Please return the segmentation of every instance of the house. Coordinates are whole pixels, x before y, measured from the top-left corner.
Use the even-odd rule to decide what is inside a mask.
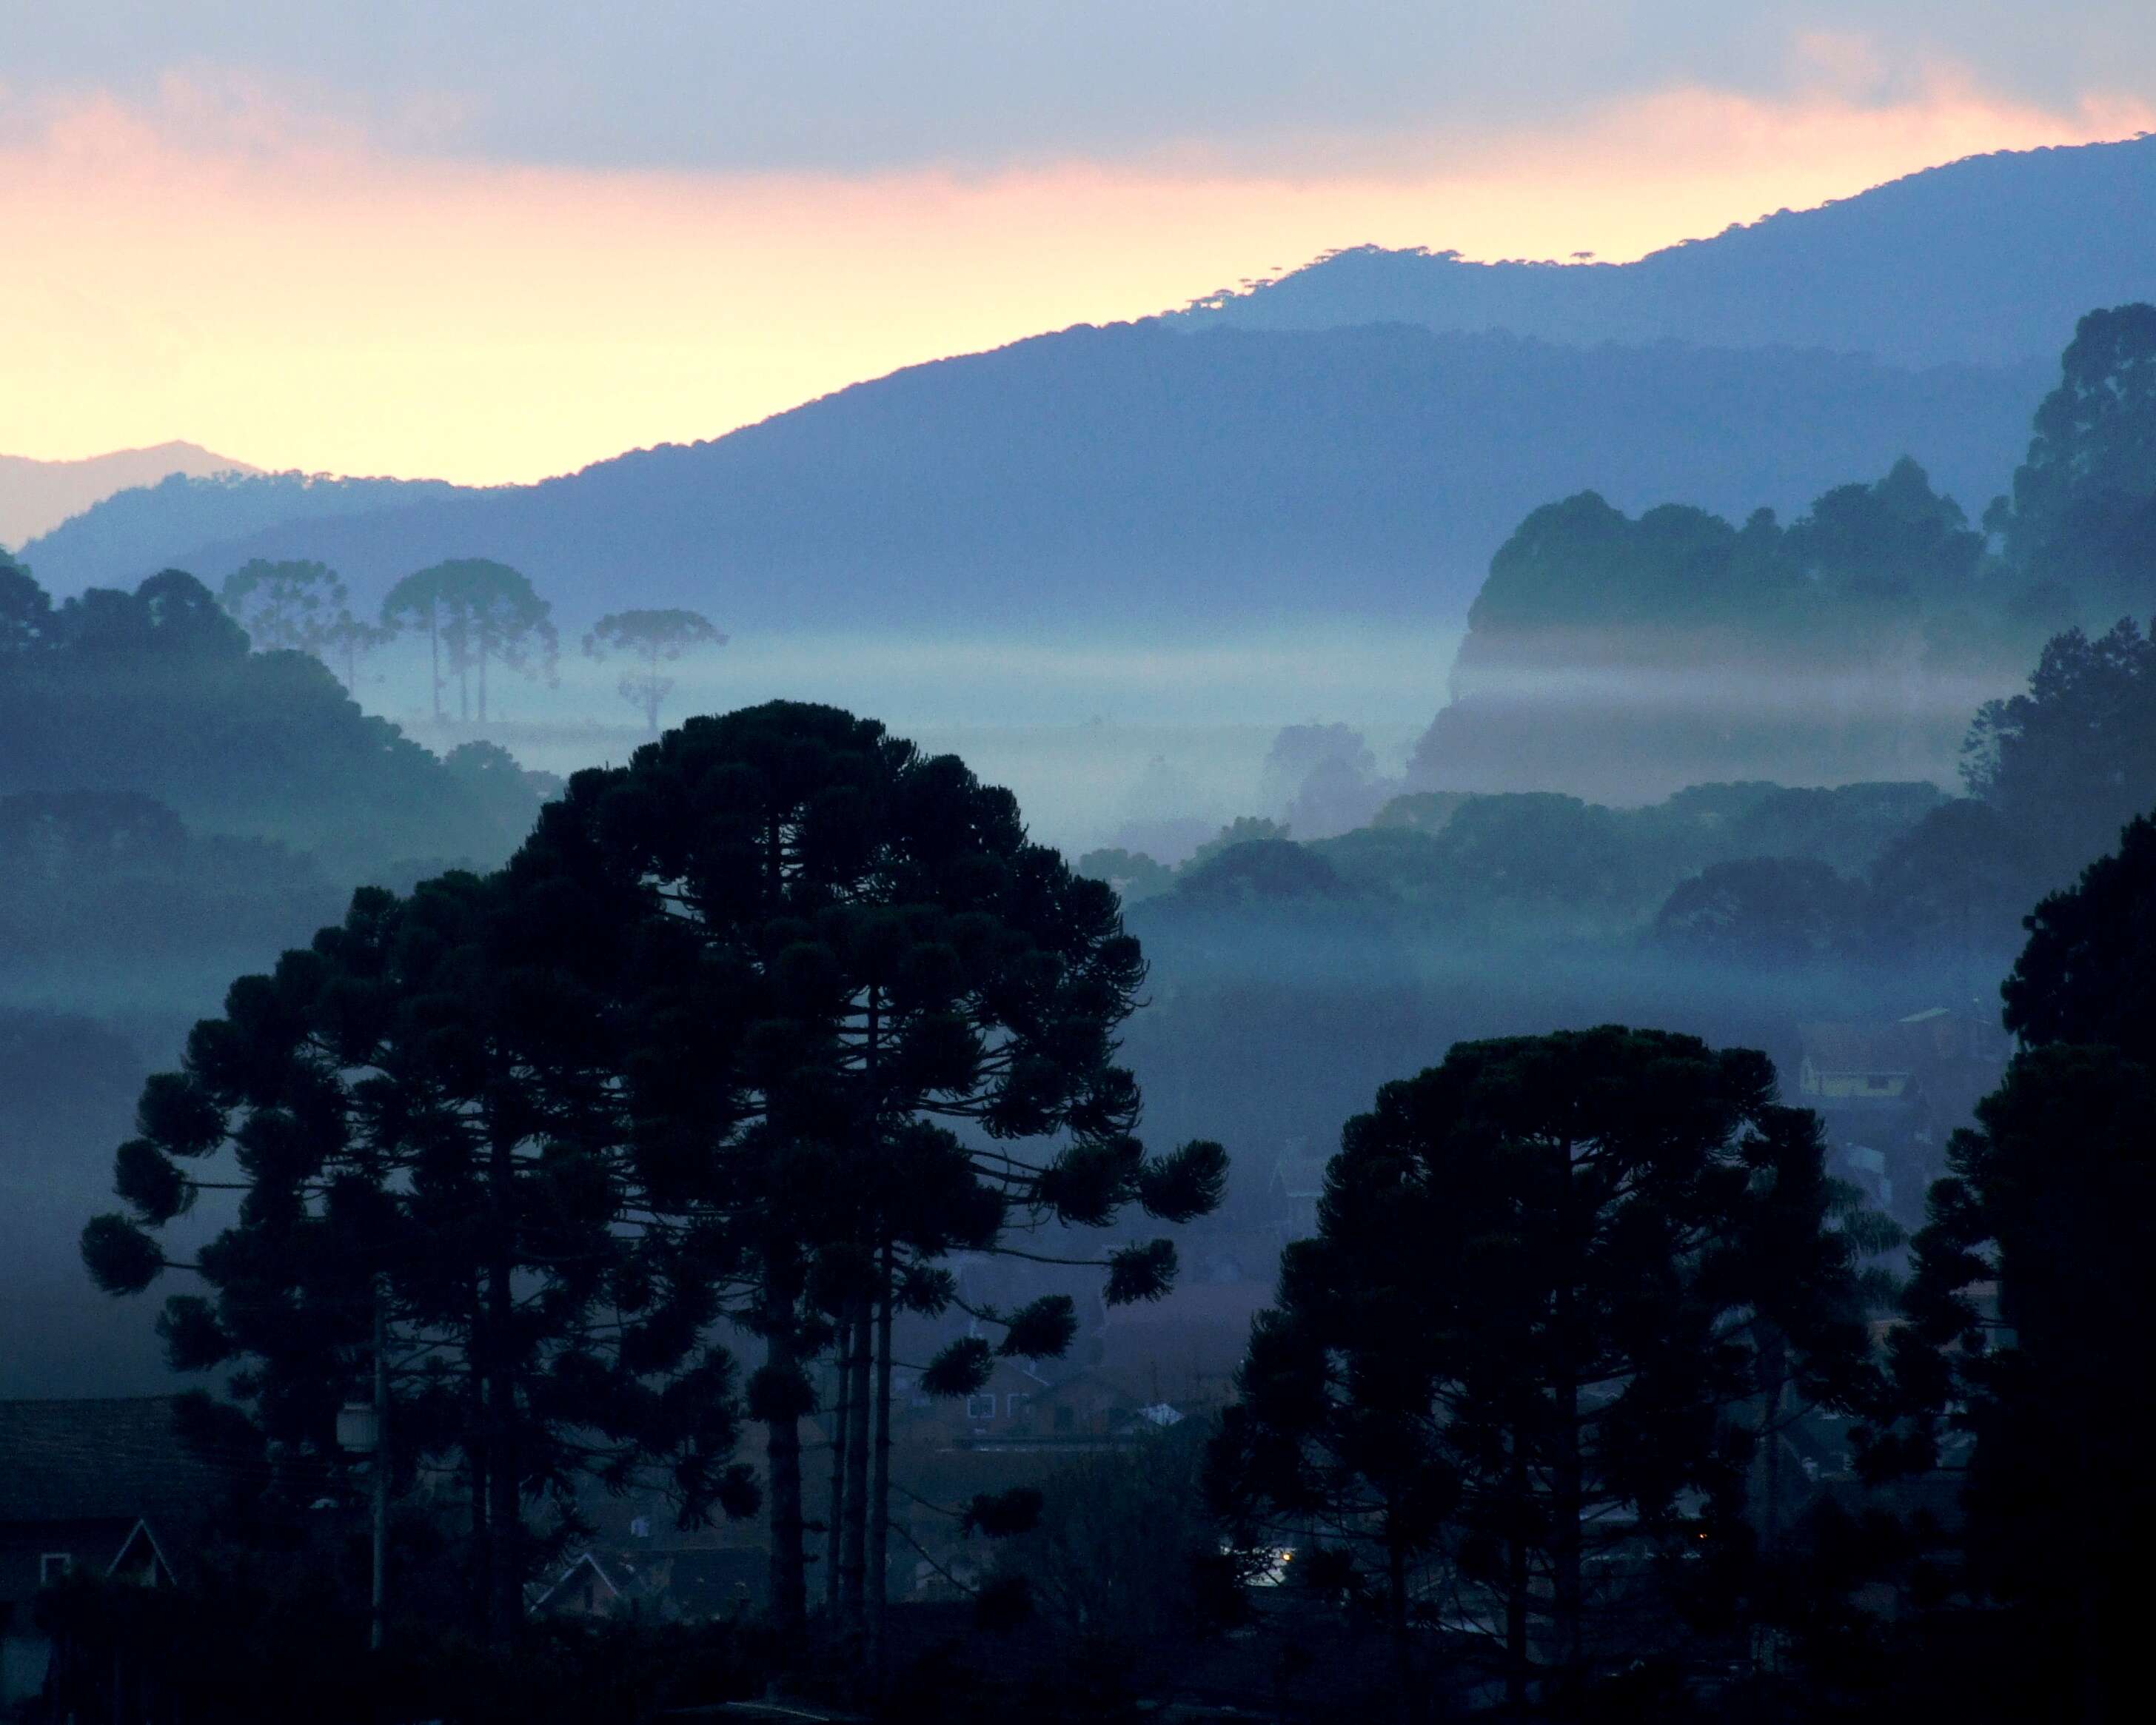
[[[191,1450],[174,1424],[177,1397],[0,1402],[0,1707],[41,1692],[53,1650],[33,1621],[38,1589],[79,1574],[148,1587],[172,1587],[183,1579],[205,1523],[230,1495],[231,1473]]]
[[[1907,1100],[1915,1076],[1907,1039],[1897,1033],[1897,1026],[1815,1023],[1801,1026],[1803,1046],[1799,1087],[1804,1106],[1824,1111],[1859,1106],[1892,1106]]]
[[[527,1587],[527,1603],[533,1615],[601,1619],[634,1614],[661,1621],[696,1623],[741,1617],[760,1606],[765,1595],[768,1556],[762,1549],[700,1546],[585,1550],[565,1562],[558,1570]]]
[[[1945,1144],[1953,1131],[1972,1123],[1977,1101],[1997,1086],[2011,1050],[1995,1019],[1983,1012],[1936,1007],[1888,1023],[1806,1023],[1799,1027],[1801,1046],[1796,1102],[1819,1113],[1830,1143],[1830,1171],[1861,1189],[1871,1201],[1909,1226],[1922,1225],[1925,1192],[1943,1170]]]

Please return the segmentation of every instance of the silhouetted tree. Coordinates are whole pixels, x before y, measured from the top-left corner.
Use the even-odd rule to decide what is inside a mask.
[[[246,631],[257,651],[293,650],[319,654],[327,629],[338,613],[346,611],[346,591],[341,580],[326,565],[314,562],[275,562],[254,558],[227,577],[218,595],[225,608]]]
[[[526,576],[506,565],[485,559],[471,558],[449,561],[408,575],[385,597],[382,623],[391,630],[423,628],[428,634],[438,720],[445,655],[448,674],[457,680],[459,720],[474,717],[487,722],[489,667],[496,661],[528,675],[553,676],[557,639],[548,603],[536,595]]]
[[[321,562],[254,560],[227,577],[220,593],[221,603],[246,630],[257,651],[296,650],[310,654],[337,670],[348,694],[355,692],[359,660],[390,638],[391,631],[361,621],[348,609],[346,588],[336,573]]]
[[[50,598],[23,566],[0,550],[0,675],[7,675],[11,661],[52,644],[54,618]]]
[[[2061,382],[2038,408],[2025,460],[2015,474],[2010,510],[1995,505],[1986,525],[2004,530],[2008,556],[2028,575],[2061,582],[2094,606],[2140,608],[2156,579],[2156,306],[2138,303],[2087,313],[2062,356]],[[2118,614],[2114,610],[2094,612],[2098,623]]]
[[[2072,1044],[2114,1046],[2129,1059],[2156,1069],[2156,819],[2137,818],[2121,833],[2116,852],[2090,864],[2074,888],[2045,897],[2028,919],[2029,939],[2004,988],[2005,1026],[2030,1045]]]
[[[843,1614],[877,1643],[882,1620],[892,1320],[901,1309],[936,1312],[954,1296],[939,1260],[954,1249],[994,1249],[1010,1227],[1054,1220],[1101,1227],[1133,1201],[1168,1219],[1188,1219],[1219,1201],[1225,1157],[1208,1143],[1148,1158],[1133,1135],[1138,1092],[1113,1050],[1144,968],[1110,891],[1026,839],[1010,793],[981,785],[954,757],[925,757],[875,724],[827,707],[776,703],[689,723],[639,750],[629,768],[577,774],[518,865],[642,896],[655,937],[677,952],[638,1011],[671,1028],[672,1055],[643,1069],[634,1101],[647,1160],[663,1158],[674,1183],[727,1218],[756,1283],[740,1314],[767,1345],[749,1400],[769,1432],[773,1607],[785,1630],[805,1615],[798,1419],[814,1404],[804,1364],[837,1337],[848,1422],[841,1484]],[[1036,1358],[1061,1353],[1075,1330],[1071,1301],[1056,1296],[1014,1312],[978,1313],[1002,1329],[994,1353]],[[1106,1260],[1109,1301],[1158,1297],[1174,1271],[1173,1246],[1162,1240],[1118,1250]],[[924,1377],[932,1394],[965,1394],[985,1379],[993,1349],[978,1338],[945,1349]]]
[[[1125,905],[1159,895],[1173,887],[1173,872],[1147,854],[1116,848],[1103,848],[1081,855],[1075,866],[1078,874],[1108,884]]]
[[[732,1361],[704,1340],[727,1267],[708,1235],[654,1226],[630,1147],[617,1076],[628,1060],[622,1022],[608,1015],[629,924],[591,896],[497,877],[444,876],[403,901],[374,888],[357,894],[346,922],[230,989],[223,1016],[195,1027],[182,1070],[151,1079],[138,1106],[138,1134],[117,1152],[114,1187],[132,1212],[94,1219],[81,1242],[93,1277],[111,1293],[140,1292],[167,1266],[157,1235],[209,1189],[242,1192],[236,1219],[201,1249],[193,1265],[209,1292],[169,1298],[160,1326],[176,1369],[235,1368],[228,1384],[266,1437],[289,1455],[334,1462],[336,1408],[367,1378],[377,1307],[388,1324],[396,1371],[391,1438],[400,1467],[434,1456],[455,1461],[469,1491],[481,1616],[498,1633],[521,1616],[523,1585],[543,1548],[526,1533],[524,1504],[546,1496],[556,1505],[555,1544],[579,1531],[573,1490],[581,1474],[619,1486],[645,1461],[664,1462],[685,1523],[701,1522],[716,1501],[744,1512],[754,1501],[743,1471],[729,1465],[736,1431]]]
[[[686,652],[701,646],[723,646],[727,638],[700,614],[687,609],[629,610],[603,617],[583,640],[583,651],[596,660],[617,653],[632,657],[635,667],[624,675],[618,687],[622,697],[643,712],[650,733],[658,735],[660,708],[674,687],[674,680],[662,673],[661,665],[677,662]]]
[[[1848,1398],[1862,1386],[1862,1294],[1851,1243],[1829,1224],[1834,1201],[1813,1117],[1774,1106],[1772,1067],[1756,1052],[1716,1052],[1688,1036],[1609,1029],[1455,1045],[1440,1066],[1380,1090],[1374,1111],[1350,1121],[1327,1174],[1317,1237],[1287,1248],[1276,1308],[1259,1319],[1215,1459],[1215,1492],[1238,1517],[1378,1555],[1406,1689],[1411,1573],[1424,1560],[1439,1564],[1439,1589],[1491,1603],[1504,1627],[1503,1666],[1516,1712],[1544,1678],[1568,1707],[1599,1664],[1625,1648],[1599,1621],[1611,1600],[1591,1578],[1625,1576],[1625,1558],[1680,1549],[1712,1567],[1741,1553],[1747,1460],[1759,1434],[1789,1419],[1785,1383],[1803,1399]]]
[[[2062,885],[2107,848],[2124,823],[2156,806],[2156,643],[2128,619],[2093,640],[2075,629],[2047,642],[2025,694],[1989,702],[1980,710],[1964,745],[1963,776],[1971,794],[1992,804],[2035,846],[2049,885]]]
[[[2133,1717],[2140,1688],[2147,1549],[2156,1533],[2156,1493],[2146,1467],[2146,1432],[2156,1409],[2156,1357],[2146,1343],[2156,1319],[2156,1255],[2148,1250],[2148,1217],[2156,1212],[2156,1073],[2113,1046],[2051,1043],[2016,1057],[2002,1086],[1978,1107],[1979,1130],[1955,1133],[1949,1147],[1950,1176],[1932,1188],[1929,1224],[1915,1237],[1915,1269],[1906,1301],[1912,1322],[1894,1338],[1897,1381],[1917,1419],[1891,1443],[1874,1450],[1873,1466],[1932,1463],[1942,1429],[1957,1427],[1972,1435],[1964,1539],[1969,1594],[2010,1608],[1984,1635],[1984,1656],[2010,1671],[2013,1651],[2028,1650],[2052,1716],[2095,1724]]]

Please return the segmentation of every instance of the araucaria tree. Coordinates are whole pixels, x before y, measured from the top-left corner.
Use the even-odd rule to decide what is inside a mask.
[[[700,614],[687,609],[629,610],[603,617],[583,641],[585,654],[598,661],[616,655],[631,659],[633,667],[624,673],[618,685],[620,696],[643,713],[649,732],[658,735],[660,709],[675,686],[674,679],[663,672],[661,666],[678,662],[685,654],[696,648],[724,646],[727,638]]]
[[[1410,1626],[1424,1612],[1452,1625],[1487,1623],[1514,1707],[1574,1708],[1595,1672],[1641,1651],[1671,1601],[1655,1578],[1705,1573],[1752,1543],[1743,1521],[1748,1463],[1760,1435],[1794,1416],[1791,1403],[1852,1395],[1862,1383],[1865,1333],[1853,1245],[1830,1224],[1834,1198],[1813,1117],[1776,1106],[1770,1064],[1751,1050],[1717,1051],[1687,1036],[1613,1028],[1455,1045],[1441,1065],[1379,1091],[1374,1111],[1350,1121],[1327,1174],[1317,1236],[1287,1249],[1276,1309],[1260,1316],[1214,1458],[1214,1490],[1250,1536],[1313,1543],[1324,1562],[1375,1574],[1393,1625],[1404,1707],[1418,1692]]]
[[[333,570],[317,562],[275,562],[254,558],[226,578],[218,596],[224,608],[245,630],[257,651],[296,650],[311,655],[336,670],[348,693],[355,691],[359,660],[389,638],[389,632],[356,619],[348,608],[346,588]]]
[[[580,1475],[621,1484],[647,1468],[670,1482],[686,1522],[754,1505],[746,1472],[731,1464],[737,1417],[732,1361],[705,1339],[730,1268],[707,1234],[655,1224],[631,1148],[619,1074],[629,1055],[604,1004],[618,996],[624,922],[602,903],[507,876],[451,875],[422,886],[409,900],[362,890],[345,922],[230,989],[224,1015],[195,1027],[182,1070],[148,1081],[134,1137],[118,1151],[115,1187],[132,1213],[98,1217],[85,1229],[82,1250],[95,1278],[110,1292],[140,1292],[169,1266],[157,1235],[210,1188],[238,1188],[238,1216],[189,1265],[207,1289],[169,1298],[160,1326],[176,1368],[231,1368],[228,1387],[279,1455],[333,1466],[336,1408],[371,1383],[377,1323],[388,1334],[393,1466],[454,1467],[470,1496],[475,1604],[480,1621],[498,1635],[521,1616],[523,1586],[540,1558],[578,1531],[574,1491]],[[551,1501],[552,1529],[528,1527],[526,1508]]]
[[[382,625],[393,630],[424,629],[429,638],[435,718],[442,718],[440,695],[446,676],[456,680],[459,721],[488,719],[489,668],[497,662],[524,675],[553,680],[558,642],[549,603],[537,596],[526,577],[506,564],[470,557],[446,562],[406,576],[384,598]]]
[[[880,1645],[889,1495],[889,1417],[896,1315],[942,1311],[954,1296],[947,1253],[997,1248],[1015,1226],[1053,1222],[1105,1227],[1129,1204],[1173,1221],[1205,1213],[1221,1195],[1225,1153],[1204,1142],[1151,1158],[1134,1136],[1139,1094],[1115,1050],[1144,969],[1108,887],[1074,875],[1057,853],[1028,841],[1010,793],[982,785],[955,757],[926,757],[874,723],[828,707],[774,703],[689,723],[639,751],[628,768],[581,773],[547,809],[518,867],[558,875],[577,894],[641,896],[650,957],[634,1015],[651,1028],[630,1088],[640,1155],[677,1193],[681,1212],[722,1232],[751,1268],[734,1307],[767,1348],[749,1396],[768,1434],[773,1606],[782,1630],[797,1630],[807,1614],[799,1421],[815,1404],[806,1364],[834,1348],[842,1370],[838,1609],[875,1663]],[[1014,1312],[987,1312],[1003,1354],[1046,1358],[1065,1349],[1076,1327],[1071,1301],[1054,1296]],[[1158,1296],[1174,1271],[1173,1245],[1158,1239],[1100,1259],[1111,1302]],[[926,1373],[932,1391],[977,1389],[993,1363],[990,1342],[976,1337],[944,1351]]]

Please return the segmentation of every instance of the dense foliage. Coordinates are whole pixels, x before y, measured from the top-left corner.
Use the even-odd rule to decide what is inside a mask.
[[[315,854],[331,878],[347,882],[408,857],[492,862],[506,855],[529,824],[539,798],[519,773],[497,771],[499,750],[444,763],[384,720],[363,714],[319,660],[297,651],[251,652],[247,635],[201,583],[177,570],[152,576],[131,593],[95,588],[57,607],[19,565],[0,566],[0,732],[9,742],[0,758],[0,793],[131,793],[162,802],[197,833],[269,838]]]

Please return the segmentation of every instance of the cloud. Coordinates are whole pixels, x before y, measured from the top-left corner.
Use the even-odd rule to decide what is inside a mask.
[[[25,96],[107,90],[141,105],[175,69],[305,92],[308,110],[364,127],[384,150],[506,162],[717,172],[850,173],[935,167],[964,175],[1076,159],[1147,162],[1164,151],[1207,149],[1276,175],[1397,139],[1560,125],[1596,106],[1692,85],[1770,102],[1794,99],[1830,75],[1839,95],[1892,105],[1938,64],[1953,64],[2007,101],[2069,112],[2096,90],[2156,100],[2156,8],[2137,0],[393,0],[363,7],[340,0],[0,0],[11,77]]]

